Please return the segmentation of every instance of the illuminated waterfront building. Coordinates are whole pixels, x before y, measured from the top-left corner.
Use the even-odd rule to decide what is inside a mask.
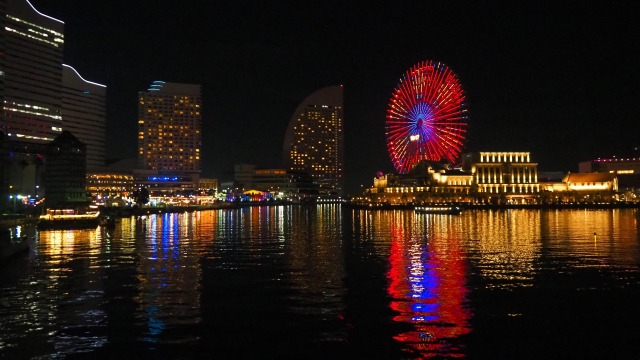
[[[472,192],[473,174],[456,169],[451,169],[448,165],[437,162],[423,160],[407,174],[379,174],[374,178],[373,186],[364,192],[375,202],[383,202],[393,204],[434,202],[447,201],[472,202]]]
[[[238,186],[243,190],[238,192],[245,195],[258,194],[253,196],[249,200],[258,200],[273,199],[297,201],[316,199],[319,193],[318,185],[314,183],[314,179],[306,172],[275,168],[263,169],[251,164],[235,165],[235,180]]]
[[[621,174],[640,174],[640,157],[624,157],[618,158],[614,157],[614,158],[605,159],[599,158],[594,160],[582,162],[579,163],[579,173],[600,172],[605,172]]]
[[[253,179],[253,184],[254,188],[263,191],[267,191],[274,195],[274,198],[295,201],[299,201],[316,198],[319,193],[318,185],[314,184],[314,180],[307,172],[281,169],[257,169],[254,174]]]
[[[538,179],[537,163],[531,162],[530,152],[477,152],[463,155],[463,169],[471,171],[474,175],[474,183],[477,187],[478,196],[486,201],[497,203],[515,203],[534,202],[540,190]]]
[[[616,194],[618,190],[618,176],[614,173],[605,172],[599,173],[568,173],[563,177],[561,181],[546,181],[540,183],[541,197],[543,203],[564,203],[587,202],[597,202],[617,200]]]
[[[139,188],[146,188],[149,192],[151,196],[169,196],[178,195],[186,193],[194,193],[198,190],[199,182],[199,173],[194,171],[166,171],[144,170],[136,169],[133,171],[134,179],[134,187]]]
[[[105,113],[106,101],[106,86],[83,79],[73,67],[63,64],[62,103],[63,130],[69,131],[86,145],[87,159],[87,170],[94,170],[105,165],[106,117]]]
[[[616,174],[616,176],[620,190],[628,193],[632,193],[634,198],[636,198],[636,194],[640,193],[640,156],[633,156],[606,158],[599,158],[594,160],[582,162],[579,163],[579,172],[582,173],[597,172],[612,173]]]
[[[89,195],[98,200],[105,200],[103,201],[111,206],[111,202],[118,198],[125,198],[130,196],[134,189],[134,179],[132,173],[109,170],[102,168],[104,169],[87,172],[86,178],[87,184],[87,191]]]
[[[199,181],[199,187],[198,187],[201,192],[207,192],[216,191],[219,187],[219,183],[218,179],[212,178],[200,178]]]
[[[538,179],[537,164],[530,161],[530,152],[477,152],[463,155],[462,169],[450,169],[446,164],[435,162],[421,162],[407,174],[380,174],[375,178],[373,187],[366,190],[365,194],[373,201],[394,203],[451,201],[460,202],[507,204],[537,203],[540,190]]]
[[[616,175],[609,173],[568,173],[562,180],[566,185],[568,191],[616,191],[618,188]]]
[[[306,172],[311,175],[320,188],[321,196],[334,196],[343,194],[344,163],[343,110],[343,86],[334,86],[321,89],[308,96],[296,109],[288,125],[283,146],[283,155],[286,168],[293,171]]]
[[[62,82],[62,67],[64,36],[64,22],[37,11],[27,0],[7,0],[2,2],[5,6],[2,18],[2,26],[0,30],[0,41],[2,48],[0,55],[0,97],[2,101],[2,115],[0,119],[0,129],[11,139],[19,139],[29,142],[48,143],[61,133],[63,127],[61,86]]]
[[[42,177],[46,154],[48,153],[47,144],[28,142],[21,140],[11,140],[0,130],[0,211],[11,210],[16,209],[16,198],[23,199],[27,203],[33,204],[39,201],[43,196]]]
[[[552,181],[541,181],[540,186],[543,202],[556,203],[626,201],[637,201],[637,195],[640,191],[640,158],[634,157],[615,157],[607,159],[597,159],[579,163],[579,173],[565,173],[561,179],[557,178]]]
[[[199,185],[201,138],[201,85],[173,83],[159,81],[154,81],[147,91],[139,92],[138,145],[138,168],[135,173],[137,185],[153,188],[164,193],[173,191],[188,190],[197,190]]]

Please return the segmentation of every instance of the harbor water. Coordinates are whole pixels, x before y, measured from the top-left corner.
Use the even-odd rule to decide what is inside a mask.
[[[418,214],[410,210],[358,210],[327,204],[314,206],[270,206],[138,216],[119,219],[115,226],[84,230],[39,230],[26,226],[12,229],[14,236],[28,235],[32,240],[29,252],[0,263],[0,359],[217,359],[350,358],[403,359],[640,359],[640,216],[637,209],[569,210],[467,210],[458,215]]]

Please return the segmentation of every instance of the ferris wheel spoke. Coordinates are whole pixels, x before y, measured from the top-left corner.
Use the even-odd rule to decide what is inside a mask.
[[[394,166],[398,172],[405,173],[412,169],[420,160],[438,161],[443,160],[456,162],[462,150],[467,126],[466,120],[465,97],[462,87],[455,73],[442,63],[430,61],[423,61],[410,68],[400,79],[392,94],[387,112],[385,127],[388,150]]]

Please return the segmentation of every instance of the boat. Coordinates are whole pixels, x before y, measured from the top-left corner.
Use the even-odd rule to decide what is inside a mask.
[[[96,228],[100,222],[100,211],[81,213],[83,214],[77,213],[71,209],[57,210],[49,209],[46,214],[40,216],[38,221],[37,228],[41,230],[52,229],[89,229]]]
[[[441,214],[456,215],[461,213],[462,209],[461,207],[453,205],[429,205],[427,206],[416,206],[414,209],[416,213],[425,214]]]
[[[19,239],[13,239],[0,242],[0,260],[8,259],[19,255],[28,252],[30,245],[29,238],[26,236],[24,236]]]

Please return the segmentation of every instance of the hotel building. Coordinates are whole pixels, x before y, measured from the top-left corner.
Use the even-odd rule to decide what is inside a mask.
[[[343,100],[343,86],[333,86],[321,89],[308,96],[296,109],[288,125],[283,146],[283,155],[285,166],[288,170],[309,173],[320,188],[320,195],[329,197],[342,195],[343,191],[344,167]]]
[[[5,0],[0,33],[0,42],[2,49],[0,56],[0,98],[2,98],[2,116],[0,120],[0,130],[4,132],[9,139],[18,139],[30,142],[50,142],[62,132],[62,98],[61,94],[64,35],[64,22],[39,12],[26,0]]]
[[[198,190],[200,167],[201,133],[201,85],[173,83],[159,81],[154,81],[147,91],[139,92],[138,145],[138,168],[135,172],[136,184],[149,188],[150,192],[169,193],[182,190]]]
[[[82,142],[86,145],[87,170],[92,171],[104,166],[105,162],[106,116],[105,114],[106,98],[106,86],[101,84],[85,80],[73,67],[63,64],[62,103],[62,115],[63,121],[62,125],[65,131],[69,131]]]

